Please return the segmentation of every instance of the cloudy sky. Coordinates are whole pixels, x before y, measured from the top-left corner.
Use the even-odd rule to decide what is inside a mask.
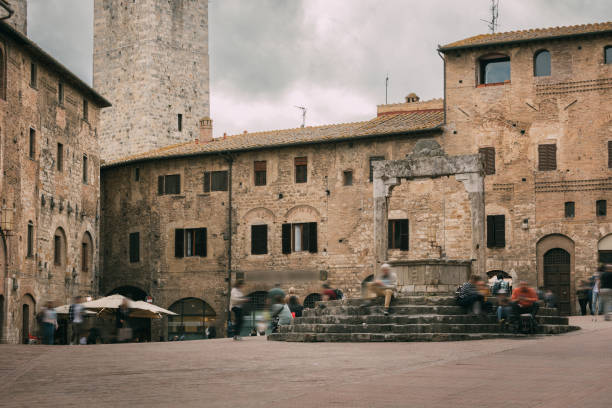
[[[489,18],[490,0],[210,0],[209,10],[211,81],[211,111],[216,135],[300,126],[301,114],[294,105],[307,106],[307,125],[366,120],[376,115],[376,105],[385,102],[385,76],[389,74],[389,102],[400,102],[407,93],[415,92],[423,99],[442,97],[442,63],[436,52],[437,45],[488,31],[487,24],[480,20]],[[28,32],[31,38],[90,84],[92,75],[93,0],[29,0]],[[499,31],[599,22],[612,20],[612,0],[500,0]]]

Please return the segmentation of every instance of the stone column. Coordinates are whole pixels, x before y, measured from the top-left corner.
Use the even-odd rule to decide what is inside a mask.
[[[380,265],[386,260],[387,256],[388,236],[387,232],[388,224],[388,198],[393,187],[400,183],[398,178],[377,177],[376,170],[373,182],[374,196],[374,242],[375,258],[374,273],[380,269]]]
[[[470,206],[472,226],[472,249],[471,258],[476,261],[476,267],[472,273],[483,276],[486,272],[486,257],[485,234],[486,230],[485,213],[484,178],[482,174],[478,173],[468,173],[464,174],[457,174],[456,179],[462,182],[468,194],[470,201]]]

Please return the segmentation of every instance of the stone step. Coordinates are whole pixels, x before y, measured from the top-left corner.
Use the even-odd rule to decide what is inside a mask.
[[[331,315],[308,317],[299,317],[294,320],[294,325],[305,324],[360,324],[364,323],[373,324],[383,324],[387,323],[398,324],[429,324],[436,323],[459,324],[497,324],[497,319],[495,315],[481,315],[477,316],[464,314],[456,315],[426,315],[400,316],[393,314],[386,316],[380,314],[375,315],[348,316],[342,315]],[[536,315],[539,324],[554,324],[567,325],[569,321],[568,317]]]
[[[355,316],[383,314],[383,307],[378,305],[364,307],[360,306],[342,305],[327,306],[324,302],[316,305],[314,309],[305,309],[303,313],[303,317],[310,317],[330,315],[334,315],[339,316],[343,315],[348,316]],[[449,315],[456,315],[465,314],[464,307],[456,306],[404,305],[391,306],[392,315],[421,315],[426,314]],[[558,316],[558,310],[550,308],[540,308],[538,314],[542,316]]]
[[[456,306],[456,302],[454,296],[403,296],[395,298],[392,302],[394,306],[403,305],[429,305],[433,306],[438,305]],[[363,299],[355,298],[353,299],[346,299],[331,301],[325,301],[317,302],[317,305],[323,305],[328,307],[335,306],[361,306],[366,301]],[[384,298],[371,299],[371,304],[383,306]]]

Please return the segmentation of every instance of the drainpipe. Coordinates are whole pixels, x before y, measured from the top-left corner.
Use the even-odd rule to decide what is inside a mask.
[[[10,6],[5,0],[0,0],[0,7],[1,7],[9,14],[6,16],[0,17],[0,20],[3,20],[8,19],[13,16],[14,12],[14,11]]]
[[[229,309],[232,284],[231,274],[232,268],[232,172],[234,157],[230,154],[222,154],[221,157],[229,164],[228,179],[228,249],[227,272],[227,277],[226,277],[228,293],[226,305],[227,313],[227,321],[231,321],[231,312]]]
[[[443,95],[443,105],[444,115],[443,124],[446,125],[446,115],[447,117],[446,108],[446,60],[445,58],[438,49],[437,52],[440,57],[443,61],[443,82],[444,86]]]

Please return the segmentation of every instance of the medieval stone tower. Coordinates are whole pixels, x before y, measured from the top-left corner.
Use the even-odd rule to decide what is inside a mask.
[[[27,0],[9,0],[8,2],[10,6],[14,11],[13,15],[10,19],[6,20],[9,24],[22,33],[22,34],[27,35]]]
[[[94,87],[114,105],[102,112],[100,137],[101,157],[106,161],[193,139],[199,137],[199,120],[209,116],[208,0],[94,0]]]

